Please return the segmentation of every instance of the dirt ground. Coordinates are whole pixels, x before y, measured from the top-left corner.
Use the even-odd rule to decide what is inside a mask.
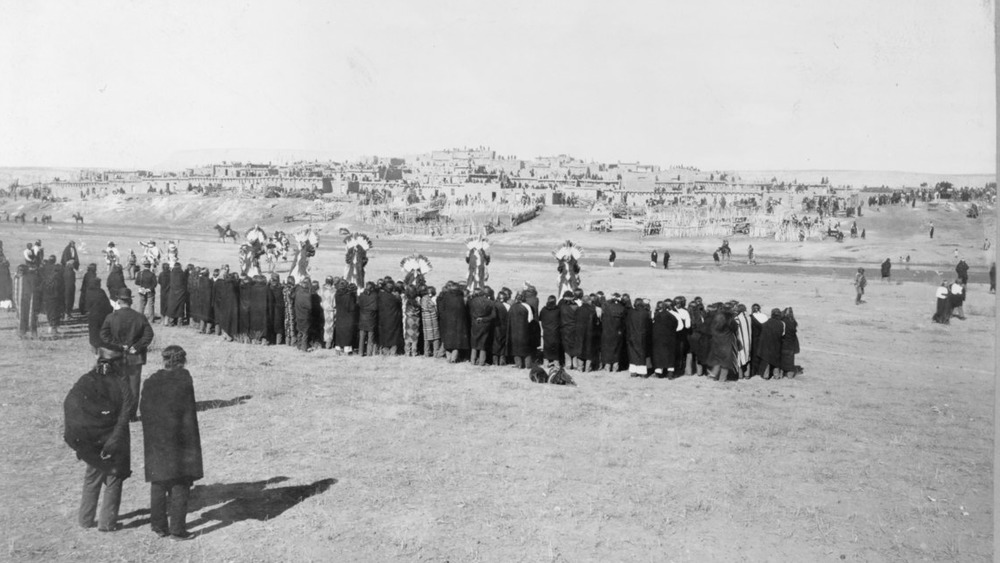
[[[62,399],[93,361],[79,320],[58,340],[19,341],[13,315],[0,312],[0,493],[6,501],[0,511],[0,559],[19,561],[786,561],[986,561],[992,553],[995,302],[984,281],[989,255],[980,246],[996,232],[993,217],[970,221],[962,213],[895,208],[866,214],[868,240],[807,244],[731,239],[737,254],[752,242],[763,264],[714,266],[707,255],[718,241],[641,239],[624,234],[598,235],[574,230],[581,213],[547,209],[541,218],[497,238],[489,283],[495,288],[533,282],[544,297],[555,289],[554,244],[569,237],[586,247],[583,287],[654,298],[682,295],[796,308],[804,373],[793,380],[718,382],[692,376],[670,381],[603,373],[576,374],[577,388],[531,384],[525,371],[419,359],[336,357],[330,352],[229,344],[186,327],[155,327],[154,351],[175,343],[187,349],[199,403],[206,475],[195,487],[189,517],[196,540],[179,543],[158,539],[148,528],[148,486],[144,483],[140,425],[132,425],[134,477],[126,481],[122,504],[124,530],[110,535],[81,529],[74,524],[84,466],[62,441]],[[138,250],[138,238],[180,238],[182,261],[202,265],[236,264],[236,249],[208,231],[216,218],[204,212],[197,221],[180,216],[177,227],[148,227],[153,217],[77,227],[61,221],[49,226],[0,224],[0,237],[9,256],[37,237],[57,256],[69,238],[82,242],[82,261],[97,261],[107,239]],[[436,267],[428,279],[435,284],[466,276],[460,241],[376,239],[368,276],[398,275],[401,256],[425,249]],[[956,247],[973,267],[965,320],[945,326],[931,323],[937,279],[952,276]],[[319,276],[342,274],[343,255],[336,235],[324,237],[312,269]],[[869,270],[866,304],[853,305],[852,271],[859,265]],[[910,252],[910,270],[896,266],[891,284],[878,280],[878,263]],[[652,247],[670,248],[675,258],[667,271],[645,266]],[[613,270],[603,260],[613,245],[620,262]],[[922,227],[932,219],[938,230],[932,242]]]

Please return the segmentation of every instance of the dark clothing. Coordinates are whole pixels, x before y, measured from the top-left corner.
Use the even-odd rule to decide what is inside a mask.
[[[539,313],[539,318],[542,334],[542,348],[544,360],[550,362],[557,361],[561,361],[563,353],[560,329],[561,321],[561,313],[558,305],[546,305]]]
[[[577,308],[576,313],[575,331],[576,331],[578,343],[578,352],[575,357],[588,361],[595,362],[599,361],[600,345],[600,326],[595,307],[585,302]]]
[[[42,307],[51,326],[57,326],[62,317],[64,312],[65,298],[63,290],[63,279],[62,266],[58,264],[52,264],[46,263],[41,267],[40,272],[42,287]]]
[[[207,273],[203,273],[197,277],[195,285],[195,293],[193,297],[192,308],[192,316],[193,320],[202,322],[211,323],[215,323],[213,309],[215,299],[214,292],[214,283]]]
[[[19,333],[24,334],[29,332],[33,334],[37,332],[38,317],[42,304],[42,289],[38,269],[24,269],[20,281],[20,293],[17,305],[19,318]]]
[[[468,306],[470,321],[470,348],[476,350],[489,350],[490,339],[493,329],[493,325],[496,315],[494,302],[485,296],[478,296],[472,298],[469,302]]]
[[[382,290],[378,294],[378,328],[377,343],[382,348],[391,348],[396,345],[398,351],[402,349],[403,340],[402,331],[403,320],[402,315],[402,303],[400,297],[394,292]]]
[[[74,309],[76,294],[75,281],[76,283],[76,271],[72,268],[64,266],[62,274],[63,278],[63,308],[64,314],[69,315]]]
[[[96,348],[107,347],[103,342],[101,335],[101,330],[106,319],[114,310],[105,291],[96,284],[92,284],[87,290],[85,297],[87,304],[87,312],[89,343],[92,347]]]
[[[164,369],[151,375],[145,382],[140,403],[144,441],[145,476],[146,482],[158,482],[180,479],[192,481],[203,478],[202,454],[193,383],[190,373],[185,368],[168,370]]]
[[[130,460],[130,449],[129,416],[135,402],[125,377],[116,368],[110,368],[108,375],[99,374],[95,369],[87,373],[78,380],[64,400],[64,440],[76,453],[78,458],[100,471],[124,479],[131,475]],[[108,459],[102,459],[102,452]]]
[[[269,332],[271,328],[272,320],[269,315],[273,307],[272,296],[265,279],[257,279],[246,286],[249,304],[248,336],[252,341],[269,340],[271,336]]]
[[[110,297],[116,298],[120,291],[122,289],[126,288],[123,272],[120,266],[116,266],[108,273],[106,285]]]
[[[563,353],[568,355],[574,358],[579,357],[581,351],[579,335],[577,333],[577,323],[576,314],[578,307],[576,303],[571,299],[562,299],[559,304],[560,314],[560,337]]]
[[[67,245],[64,249],[61,256],[60,263],[65,269],[69,264],[68,268],[74,271],[78,270],[80,265],[77,251],[75,246]]]
[[[165,316],[175,319],[183,318],[185,315],[185,309],[188,298],[188,275],[177,263],[170,271],[168,297],[167,310]]]
[[[797,322],[791,319],[786,318],[784,321],[785,325],[785,333],[782,338],[781,369],[786,372],[795,372],[794,356],[799,352],[799,342],[797,336]]]
[[[652,325],[649,309],[644,306],[628,310],[625,319],[628,360],[630,365],[645,366],[648,355],[650,336]]]
[[[601,333],[601,362],[605,364],[619,363],[623,360],[626,308],[621,304],[613,301],[607,303],[603,309]]]
[[[97,277],[96,270],[88,269],[82,277],[79,301],[79,311],[81,315],[86,314],[88,305],[87,301],[86,294],[90,285]]]
[[[891,272],[891,263],[889,259],[886,259],[881,265],[881,278],[890,278]]]
[[[160,317],[166,317],[170,284],[170,273],[167,269],[159,273],[158,277],[158,281],[160,293]]]
[[[529,320],[529,316],[530,306],[523,303],[513,303],[507,313],[507,323],[508,327],[507,336],[507,348],[509,355],[517,357],[533,357],[535,349],[532,345],[531,338],[531,328]]]
[[[268,287],[271,294],[271,311],[270,316],[272,324],[271,329],[272,341],[276,343],[276,335],[284,335],[285,331],[285,307],[283,290],[283,286],[279,283],[271,283]]]
[[[213,285],[213,318],[218,328],[230,338],[234,338],[238,335],[239,321],[238,295],[239,282],[232,273],[229,277],[217,279]]]
[[[708,357],[705,363],[712,367],[718,367],[732,371],[736,369],[736,351],[737,342],[736,335],[737,327],[732,315],[718,310],[710,319],[711,343]]]
[[[495,317],[492,338],[492,354],[495,356],[505,357],[510,355],[509,339],[509,331],[510,327],[509,320],[509,311],[507,307],[504,303],[498,302],[495,305]]]
[[[956,266],[956,272],[958,277],[961,281],[962,285],[966,285],[968,281],[968,274],[969,266],[964,260],[960,260]]]
[[[651,348],[650,353],[653,368],[665,372],[669,369],[673,369],[676,365],[677,343],[677,318],[669,311],[664,309],[656,312],[653,320],[651,338]]]
[[[293,297],[294,301],[294,312],[296,331],[301,334],[309,335],[311,327],[313,313],[312,310],[312,294],[311,289],[300,285],[295,288]]]
[[[159,370],[148,379],[142,393],[141,405],[144,442],[145,478],[150,484],[150,520],[152,529],[159,533],[168,532],[175,535],[186,534],[186,517],[189,488],[192,482],[203,477],[202,453],[192,378],[186,369]],[[168,496],[170,502],[168,519]]]
[[[154,337],[154,332],[149,322],[144,315],[126,306],[109,314],[101,327],[101,337],[105,347],[125,353],[124,363],[129,366],[144,365],[146,361],[146,355],[147,349]],[[135,348],[137,354],[132,354],[125,352],[130,347]]]
[[[784,323],[779,319],[771,318],[762,324],[760,342],[760,350],[761,368],[768,366],[781,366],[782,343],[784,328]]]
[[[370,293],[362,293],[358,298],[358,331],[372,332],[376,330],[378,325],[378,291]]]
[[[442,291],[438,298],[438,307],[442,347],[446,350],[465,350],[470,348],[469,329],[469,315],[462,291],[457,290]]]
[[[359,318],[357,293],[347,287],[337,289],[335,296],[336,312],[334,331],[334,345],[338,347],[353,347],[358,334]]]

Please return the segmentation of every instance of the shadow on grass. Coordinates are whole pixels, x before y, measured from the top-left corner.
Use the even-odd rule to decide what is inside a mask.
[[[234,523],[249,520],[269,520],[277,517],[306,499],[324,492],[337,483],[337,479],[330,478],[321,480],[308,485],[290,486],[267,489],[269,485],[287,481],[288,477],[279,476],[263,481],[223,484],[199,485],[191,490],[188,506],[188,513],[194,513],[207,507],[222,504],[201,514],[197,519],[187,523],[188,529],[192,529],[208,524],[204,528],[195,531],[195,535],[204,535],[226,527]],[[149,517],[127,523],[123,528],[136,528],[150,523]],[[148,515],[148,509],[139,509],[122,516],[121,518]]]
[[[252,398],[252,395],[244,395],[228,400],[214,400],[198,401],[196,404],[196,410],[200,412],[213,409],[235,406],[244,404],[247,401]]]

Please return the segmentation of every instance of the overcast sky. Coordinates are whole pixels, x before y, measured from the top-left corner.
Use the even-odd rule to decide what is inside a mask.
[[[982,173],[994,170],[996,143],[993,7],[989,1],[685,2],[400,1],[396,2],[250,1],[83,2],[0,0],[0,165],[153,167],[179,150],[226,148],[323,150],[344,157],[417,153],[439,148],[485,145],[521,157],[566,153],[589,159],[694,165],[706,169],[880,169],[950,173]]]

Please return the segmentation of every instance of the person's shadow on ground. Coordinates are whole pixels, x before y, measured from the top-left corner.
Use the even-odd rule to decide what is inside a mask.
[[[222,506],[204,512],[197,519],[186,523],[189,530],[208,523],[208,526],[193,532],[197,535],[207,534],[226,527],[236,522],[248,520],[269,520],[279,516],[286,511],[312,496],[323,493],[339,481],[332,478],[320,480],[308,485],[290,486],[267,489],[269,485],[288,481],[287,477],[281,476],[262,481],[226,484],[199,485],[192,488],[189,499],[188,514],[225,502]],[[151,522],[147,517],[127,524],[123,528],[137,528]],[[148,514],[148,509],[140,509],[122,516],[123,518]]]
[[[228,400],[217,399],[213,400],[197,401],[196,406],[196,411],[201,412],[213,409],[230,407],[244,404],[247,401],[252,398],[252,395],[244,395]]]

